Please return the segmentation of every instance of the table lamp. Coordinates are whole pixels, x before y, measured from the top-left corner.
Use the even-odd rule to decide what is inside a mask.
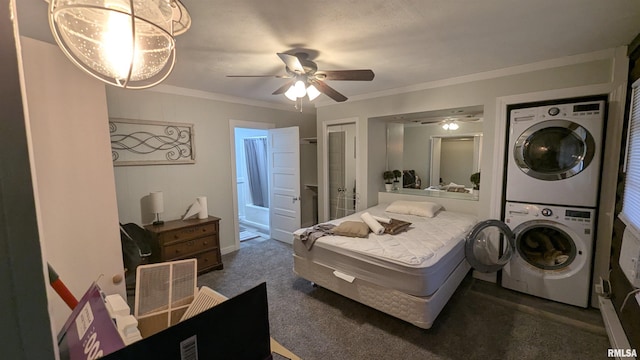
[[[150,192],[150,202],[151,212],[155,214],[156,219],[153,223],[153,225],[160,225],[164,224],[164,221],[161,221],[158,215],[164,211],[163,198],[163,193],[160,191]]]

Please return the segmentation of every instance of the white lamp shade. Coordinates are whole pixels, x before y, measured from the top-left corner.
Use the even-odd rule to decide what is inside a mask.
[[[301,98],[305,96],[306,94],[306,86],[304,82],[300,80],[297,80],[294,86],[295,88],[295,93],[297,98]]]
[[[310,85],[307,89],[307,95],[309,99],[311,101],[318,97],[321,93],[321,92],[317,90],[317,89],[314,85]]]
[[[133,88],[147,88],[164,80],[172,70],[175,60],[174,19],[179,18],[175,23],[180,32],[184,32],[190,25],[190,17],[183,6],[172,7],[169,1],[101,0],[50,0],[49,21],[52,33],[56,41],[67,57],[80,68],[101,81],[120,87]]]
[[[296,101],[297,99],[296,90],[295,86],[292,85],[284,94],[288,99],[292,101]]]
[[[151,192],[150,195],[150,208],[152,213],[156,214],[163,213],[164,211],[163,197],[163,193],[160,191],[156,191],[158,192]]]

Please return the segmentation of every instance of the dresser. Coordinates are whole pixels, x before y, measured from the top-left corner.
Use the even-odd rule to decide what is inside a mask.
[[[198,273],[202,273],[211,270],[223,268],[219,242],[219,218],[210,215],[207,219],[200,219],[178,220],[167,221],[160,225],[146,225],[145,229],[151,233],[153,241],[153,252],[151,256],[151,262],[161,262],[193,258],[197,258],[197,267]]]

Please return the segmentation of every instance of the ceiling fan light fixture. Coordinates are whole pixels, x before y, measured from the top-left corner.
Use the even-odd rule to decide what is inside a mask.
[[[307,95],[310,101],[312,101],[320,95],[321,93],[313,84],[311,85],[309,85],[309,86],[306,91],[307,91]]]
[[[453,131],[458,129],[459,127],[459,125],[454,121],[446,121],[442,126],[443,129],[446,130],[451,130]]]
[[[49,23],[54,39],[67,57],[78,67],[92,76],[108,84],[122,88],[143,89],[156,85],[165,79],[172,71],[175,61],[175,40],[174,36],[185,32],[191,25],[191,19],[185,7],[177,0],[138,1],[134,0],[49,0]]]

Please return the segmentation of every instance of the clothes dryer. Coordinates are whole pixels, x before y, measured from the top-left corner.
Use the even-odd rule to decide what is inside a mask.
[[[588,307],[591,279],[591,268],[594,245],[595,209],[591,209],[507,202],[505,206],[505,221],[489,220],[478,224],[470,233],[466,240],[466,256],[469,263],[478,271],[491,272],[502,270],[501,283],[503,287],[547,299],[581,307]]]
[[[605,108],[605,100],[540,106],[510,110],[506,183],[506,201],[573,206],[596,207],[598,203]]]

